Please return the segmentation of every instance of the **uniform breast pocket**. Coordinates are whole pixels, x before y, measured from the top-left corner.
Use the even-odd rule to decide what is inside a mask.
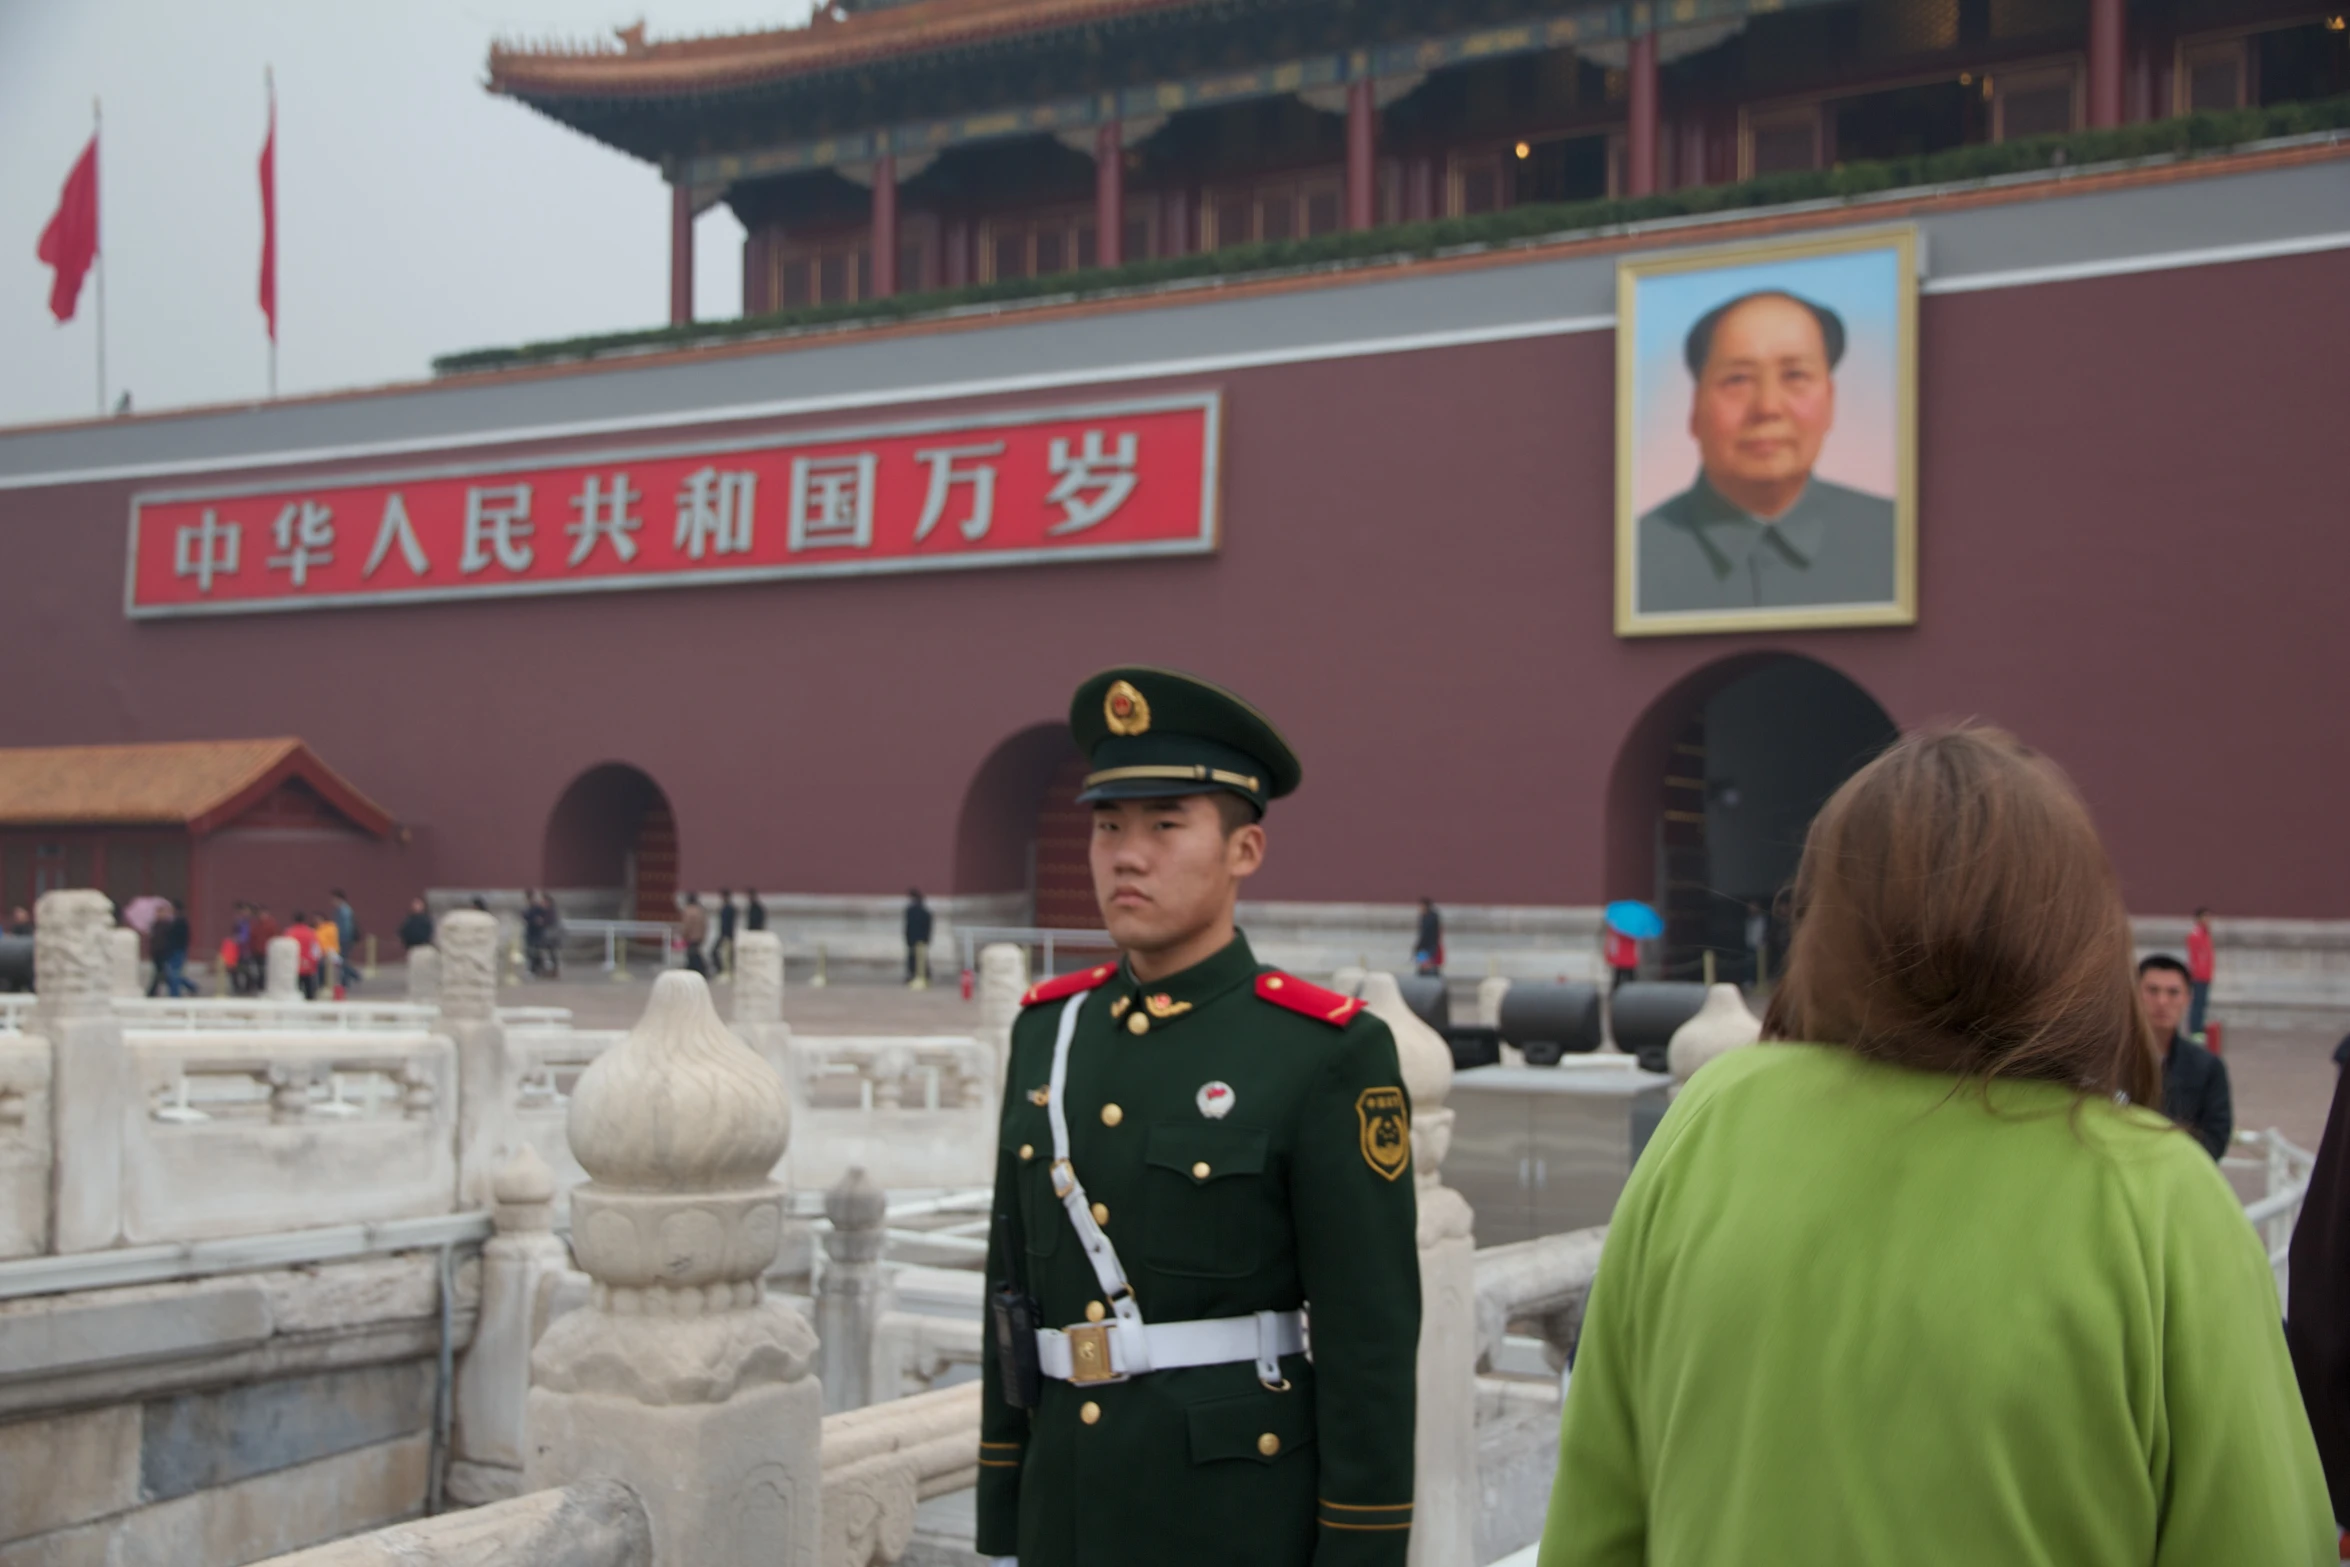
[[[1259,1265],[1273,1220],[1267,1174],[1268,1134],[1260,1128],[1203,1121],[1153,1126],[1146,1144],[1144,1182],[1147,1265],[1158,1272],[1198,1277],[1231,1278],[1252,1275]]]

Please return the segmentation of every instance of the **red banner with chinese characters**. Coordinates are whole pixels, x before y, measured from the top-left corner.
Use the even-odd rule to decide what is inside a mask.
[[[1209,552],[1216,547],[1219,397],[1213,394],[595,454],[545,463],[414,471],[137,496],[132,504],[127,610],[133,618],[752,581],[795,577]]]

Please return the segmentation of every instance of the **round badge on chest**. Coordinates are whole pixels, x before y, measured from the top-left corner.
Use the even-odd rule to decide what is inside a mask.
[[[1229,1113],[1235,1102],[1234,1092],[1228,1084],[1220,1081],[1213,1081],[1201,1086],[1196,1096],[1197,1108],[1204,1118],[1221,1119]]]

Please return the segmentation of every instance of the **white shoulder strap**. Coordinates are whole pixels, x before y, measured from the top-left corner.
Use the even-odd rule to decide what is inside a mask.
[[[1140,1331],[1143,1322],[1121,1263],[1111,1243],[1093,1218],[1086,1193],[1072,1166],[1064,1098],[1067,1065],[1079,1012],[1090,991],[1072,996],[1061,1014],[1049,1081],[1047,1105],[1052,1141],[1051,1179],[1092,1266],[1117,1325],[1134,1331],[1122,1332],[1121,1372],[1131,1374],[1150,1371],[1146,1334]]]

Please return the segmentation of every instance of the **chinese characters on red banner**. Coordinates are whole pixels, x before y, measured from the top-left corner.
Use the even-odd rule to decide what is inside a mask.
[[[274,610],[309,606],[728,582],[857,571],[893,571],[1208,551],[1216,547],[1217,396],[1209,395],[978,418],[954,424],[818,432],[730,444],[647,450],[482,471],[433,470],[139,497],[133,501],[128,612],[135,616]]]

